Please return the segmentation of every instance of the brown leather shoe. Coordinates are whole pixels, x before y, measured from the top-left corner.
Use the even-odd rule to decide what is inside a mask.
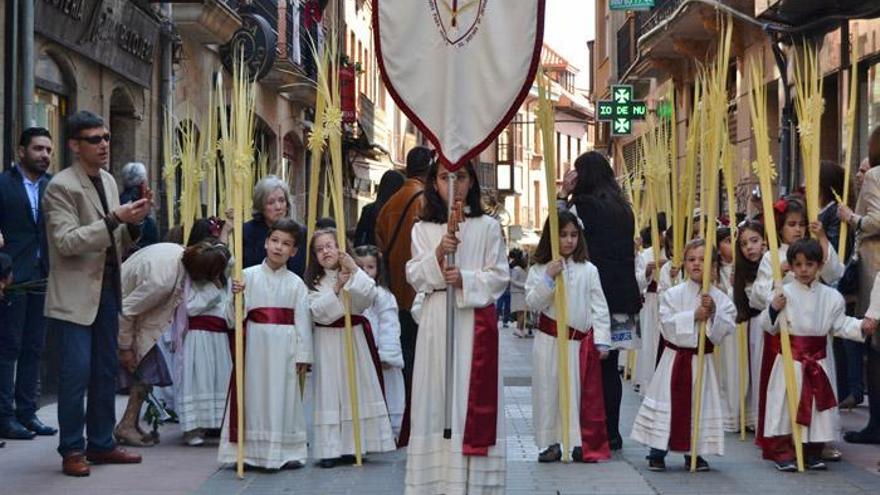
[[[63,462],[62,466],[64,475],[78,477],[90,476],[90,468],[85,455],[81,452],[74,452],[63,457]]]
[[[86,457],[88,461],[94,464],[134,464],[141,463],[142,459],[140,455],[131,453],[119,447],[115,447],[114,449],[108,452],[87,452]]]

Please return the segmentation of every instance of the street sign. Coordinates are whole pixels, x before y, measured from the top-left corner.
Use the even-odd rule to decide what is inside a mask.
[[[598,102],[597,108],[599,121],[606,121],[611,123],[611,132],[612,136],[630,135],[632,131],[632,120],[645,120],[647,113],[647,107],[645,101],[633,101],[633,87],[630,85],[612,85],[611,90],[611,100],[603,100]]]
[[[654,0],[610,0],[609,6],[610,10],[648,10],[654,7]]]

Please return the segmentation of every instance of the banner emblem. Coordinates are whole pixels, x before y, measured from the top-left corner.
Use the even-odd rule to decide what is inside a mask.
[[[477,31],[488,0],[431,0],[430,7],[433,12],[434,20],[441,34],[449,45],[458,45],[463,42],[467,43],[472,35]]]

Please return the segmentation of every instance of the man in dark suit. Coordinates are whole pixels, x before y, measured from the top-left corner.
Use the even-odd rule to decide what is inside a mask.
[[[47,324],[43,315],[44,297],[42,288],[30,292],[9,295],[6,299],[5,317],[0,322],[0,437],[19,440],[31,439],[37,435],[54,435],[57,430],[43,424],[36,416],[39,390],[40,362]],[[25,130],[21,136],[18,151],[20,161],[0,175],[0,230],[5,238],[1,251],[13,259],[13,279],[15,284],[46,279],[48,272],[48,255],[43,217],[40,207],[42,196],[50,177],[47,172],[53,148],[50,132],[43,128],[33,127]]]

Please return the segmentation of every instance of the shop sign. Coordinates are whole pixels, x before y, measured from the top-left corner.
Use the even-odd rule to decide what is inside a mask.
[[[648,10],[654,7],[655,1],[653,0],[610,0],[609,6],[610,10]]]
[[[243,14],[242,19],[242,28],[235,32],[229,42],[219,47],[221,61],[228,72],[233,73],[234,61],[236,57],[242,57],[244,63],[247,68],[252,79],[258,81],[264,78],[275,64],[277,49],[277,34],[265,18],[257,14]]]
[[[129,0],[35,0],[35,32],[104,66],[144,87],[150,87],[153,64],[158,47],[160,24],[152,15],[142,10]]]

